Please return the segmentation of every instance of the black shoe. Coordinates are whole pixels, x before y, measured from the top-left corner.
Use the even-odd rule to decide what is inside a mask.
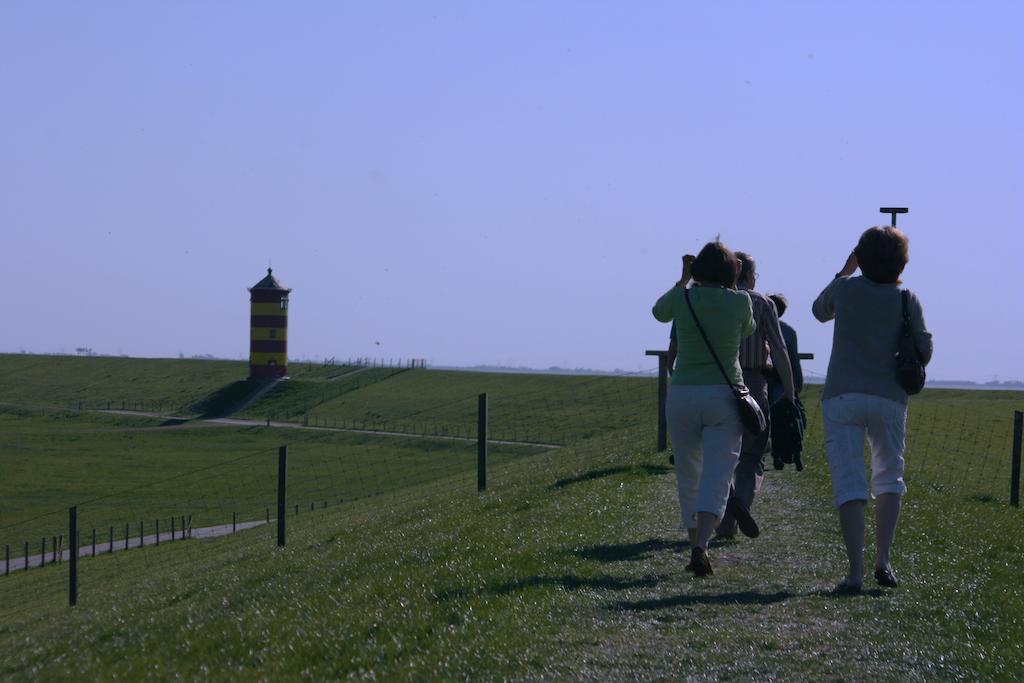
[[[877,583],[881,586],[894,588],[898,586],[898,581],[894,573],[891,568],[880,568],[874,570],[874,577]]]
[[[842,580],[832,591],[833,595],[846,596],[859,595],[862,589],[861,585],[849,583],[847,580]]]
[[[696,577],[702,577],[714,574],[706,549],[694,547],[691,552],[691,561],[687,568],[694,573]]]
[[[755,538],[759,536],[759,528],[756,522],[747,508],[742,505],[735,497],[730,496],[727,502],[727,515],[731,515],[735,520],[741,533],[750,538]]]

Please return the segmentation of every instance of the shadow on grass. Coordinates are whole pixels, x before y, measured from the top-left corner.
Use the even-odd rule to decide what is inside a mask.
[[[685,607],[699,605],[723,605],[734,604],[767,605],[778,603],[800,595],[787,591],[781,591],[767,594],[754,591],[742,591],[729,593],[705,595],[697,595],[689,594],[657,599],[632,601],[623,601],[612,603],[608,608],[614,611],[649,611],[679,607]]]
[[[569,575],[559,576],[533,576],[488,587],[484,592],[494,595],[507,595],[533,588],[544,588],[553,587],[568,591],[574,591],[584,589],[609,590],[623,590],[639,588],[653,588],[666,577],[662,575],[658,575],[634,579],[622,578],[605,575],[587,578]],[[453,589],[439,592],[436,597],[440,601],[466,598],[470,591],[463,589]]]
[[[812,595],[829,598],[838,599],[853,599],[867,597],[881,597],[886,593],[879,588],[864,588],[860,591],[855,593],[849,593],[843,592],[835,588],[829,588],[812,593]]]
[[[622,544],[599,544],[573,551],[575,555],[585,559],[605,562],[632,561],[644,559],[652,553],[671,551],[678,553],[689,547],[689,542],[685,540],[671,541],[651,538],[638,543]]]
[[[619,474],[624,474],[646,476],[654,476],[668,473],[673,470],[669,466],[640,465],[638,466],[621,466],[592,470],[576,476],[557,480],[551,487],[556,489],[579,483],[598,479]]]

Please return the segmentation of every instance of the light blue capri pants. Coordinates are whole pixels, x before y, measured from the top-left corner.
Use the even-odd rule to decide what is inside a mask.
[[[695,517],[697,512],[711,513],[720,519],[724,514],[732,478],[740,454],[743,431],[735,398],[730,388],[724,384],[718,385],[670,385],[666,406],[666,417],[671,440],[677,478],[677,486],[683,526],[690,529],[696,526]]]
[[[871,452],[871,496],[892,493],[903,495],[906,491],[904,476],[904,458],[907,406],[903,403],[877,396],[859,393],[845,393],[822,401],[826,452],[832,477],[835,507],[854,500],[868,500],[868,485],[865,463],[865,435]]]

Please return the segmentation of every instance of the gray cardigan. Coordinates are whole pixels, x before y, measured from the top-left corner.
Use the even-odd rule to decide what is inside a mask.
[[[822,399],[826,399],[845,393],[866,393],[906,404],[908,396],[897,381],[895,354],[902,325],[901,288],[896,284],[879,284],[863,276],[835,278],[821,293],[812,305],[812,313],[821,323],[835,319],[832,350]],[[925,364],[931,359],[933,350],[932,337],[926,328],[921,303],[911,291],[908,306],[915,343]]]

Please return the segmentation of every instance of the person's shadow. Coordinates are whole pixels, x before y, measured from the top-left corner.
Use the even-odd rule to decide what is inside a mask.
[[[605,562],[636,561],[644,559],[653,553],[666,552],[680,553],[690,546],[687,540],[669,540],[650,538],[640,542],[624,544],[598,544],[579,549],[573,551],[574,554],[584,559]]]
[[[800,595],[789,591],[779,591],[772,593],[764,593],[757,591],[742,591],[718,594],[686,594],[654,599],[627,601],[619,601],[609,604],[608,609],[615,611],[649,611],[701,605],[769,605],[781,602]]]

